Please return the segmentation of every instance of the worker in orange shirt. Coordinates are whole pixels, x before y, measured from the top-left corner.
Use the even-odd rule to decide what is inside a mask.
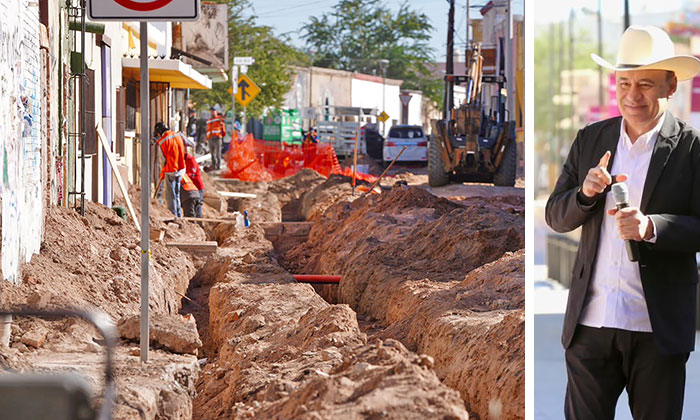
[[[188,175],[184,174],[181,180],[181,192],[180,196],[183,213],[185,217],[201,217],[202,200],[200,197],[200,191],[199,189]]]
[[[198,189],[200,196],[200,202],[203,203],[204,201],[204,184],[201,175],[201,170],[194,156],[188,153],[185,157],[186,169],[186,173],[187,175]],[[197,207],[196,217],[202,218],[202,206]],[[184,200],[183,203],[184,206]]]
[[[177,217],[182,217],[182,211],[180,205],[180,184],[182,176],[185,175],[186,168],[185,161],[185,146],[181,136],[177,133],[171,130],[161,122],[158,122],[155,127],[155,136],[158,137],[157,143],[161,150],[165,159],[165,163],[161,171],[160,177],[161,181],[166,180],[165,190],[166,194],[166,202],[169,210]]]
[[[212,165],[213,169],[216,170],[220,169],[221,161],[221,157],[222,139],[226,136],[225,122],[222,116],[218,115],[214,107],[210,107],[210,119],[207,120],[207,139],[211,155]]]

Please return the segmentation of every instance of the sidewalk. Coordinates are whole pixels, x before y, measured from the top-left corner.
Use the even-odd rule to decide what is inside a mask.
[[[566,375],[564,353],[560,340],[563,317],[568,291],[558,283],[547,279],[546,266],[535,265],[535,294],[534,335],[535,351],[534,357],[535,377],[535,399],[535,420],[556,420],[563,419],[563,406],[566,384]],[[687,366],[687,373],[684,412],[683,419],[700,420],[700,332],[696,336],[696,352],[691,353]],[[624,391],[617,405],[616,420],[632,420],[627,403],[627,395]]]

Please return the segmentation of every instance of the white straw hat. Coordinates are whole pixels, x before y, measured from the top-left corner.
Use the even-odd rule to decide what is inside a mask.
[[[664,70],[673,71],[679,81],[691,79],[700,72],[700,61],[695,57],[687,55],[675,55],[673,42],[665,31],[655,26],[639,26],[633,25],[628,28],[621,37],[617,57],[617,62],[615,66],[596,54],[591,54],[591,58],[602,67],[618,72],[637,70]]]

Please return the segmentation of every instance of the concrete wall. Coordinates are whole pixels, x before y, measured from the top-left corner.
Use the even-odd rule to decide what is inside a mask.
[[[386,122],[385,132],[387,132],[393,124],[398,124],[401,120],[401,103],[399,97],[401,80],[386,79],[384,84],[381,77],[357,74],[353,74],[352,85],[352,107],[377,108],[380,114],[383,110],[390,116]],[[381,122],[379,126],[381,132]]]
[[[7,0],[0,3],[0,15],[7,17],[19,17],[19,19],[6,19],[0,27],[0,95],[3,99],[0,103],[0,136],[3,140],[1,147],[0,171],[2,178],[0,193],[2,200],[2,277],[17,284],[21,281],[20,272],[21,263],[28,261],[39,249],[43,233],[43,211],[41,141],[41,109],[42,99],[41,82],[39,12],[38,3],[25,0]]]

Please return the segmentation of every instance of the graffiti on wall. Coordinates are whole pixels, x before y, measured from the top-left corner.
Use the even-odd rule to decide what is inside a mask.
[[[43,227],[42,215],[43,207],[41,192],[41,168],[40,103],[39,30],[38,7],[30,5],[27,0],[9,0],[0,3],[0,14],[6,16],[17,16],[21,19],[9,19],[0,26],[0,95],[3,99],[0,104],[0,147],[2,181],[0,187],[2,199],[2,270],[4,278],[19,284],[19,268],[22,262],[29,260],[39,249]]]

